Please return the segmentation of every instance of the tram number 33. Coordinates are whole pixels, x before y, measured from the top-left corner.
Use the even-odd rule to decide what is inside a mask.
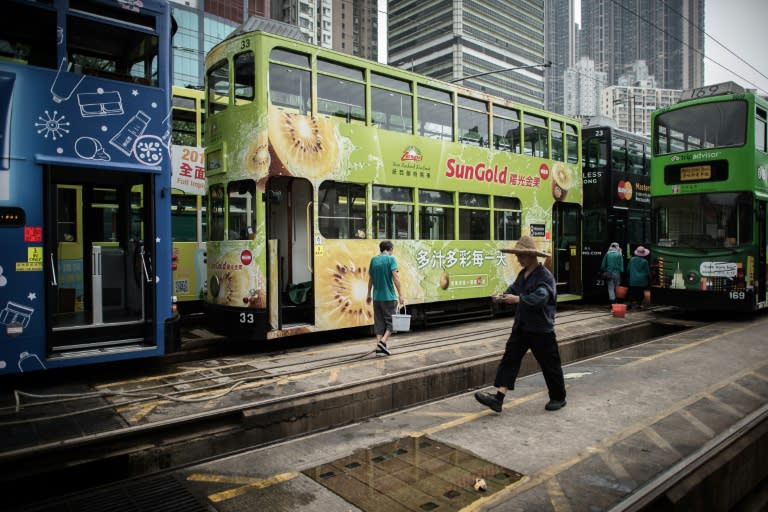
[[[734,300],[744,300],[746,297],[746,293],[743,291],[730,291],[729,294],[729,299]]]
[[[255,318],[253,313],[244,312],[239,314],[239,322],[242,324],[252,324],[255,322]]]

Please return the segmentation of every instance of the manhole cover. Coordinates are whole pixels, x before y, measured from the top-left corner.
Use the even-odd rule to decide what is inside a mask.
[[[494,493],[522,478],[522,474],[484,460],[464,451],[426,437],[407,437],[364,450],[360,450],[347,457],[304,471],[306,475],[324,486],[364,511],[433,510],[458,510],[481,498]],[[486,486],[486,491],[475,490],[474,486],[478,478],[484,479]]]

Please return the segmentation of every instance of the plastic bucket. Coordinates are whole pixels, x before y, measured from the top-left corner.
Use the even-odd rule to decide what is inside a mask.
[[[403,306],[403,313],[396,313],[392,315],[393,332],[410,331],[410,325],[411,315],[407,314],[405,306]]]
[[[628,289],[627,287],[623,286],[616,286],[615,290],[615,294],[618,299],[624,299],[627,297]]]
[[[627,307],[626,304],[612,304],[611,307],[613,316],[615,317],[619,317],[620,318],[625,317]]]

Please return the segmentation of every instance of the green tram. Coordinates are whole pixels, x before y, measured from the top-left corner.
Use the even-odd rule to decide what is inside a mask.
[[[393,240],[407,311],[417,325],[494,314],[491,294],[506,287],[520,270],[516,260],[499,252],[526,234],[534,237],[539,248],[553,255],[547,263],[556,275],[560,300],[580,300],[581,174],[580,126],[576,120],[388,66],[260,31],[232,36],[212,49],[206,57],[206,164],[208,215],[206,314],[211,330],[240,339],[269,339],[298,334],[372,325],[373,309],[366,301],[369,262],[383,239]]]
[[[696,309],[727,311],[751,311],[768,306],[766,251],[766,206],[768,202],[768,101],[730,82],[684,92],[679,103],[653,113],[652,121],[653,156],[651,165],[652,247],[652,303]]]

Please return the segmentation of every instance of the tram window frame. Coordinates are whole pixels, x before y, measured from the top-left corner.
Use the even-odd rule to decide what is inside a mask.
[[[111,10],[103,14],[92,14],[77,10],[77,12],[70,11],[67,17],[66,41],[68,61],[75,70],[87,75],[152,86],[158,86],[159,48],[159,36],[151,29],[142,30],[144,22],[131,21],[129,26],[112,17],[117,13]],[[141,20],[147,19],[150,27],[154,25],[152,18],[141,14]]]
[[[458,197],[459,219],[459,240],[491,240],[491,216],[490,199],[488,195],[482,194],[459,192]]]
[[[209,68],[206,78],[206,94],[209,114],[212,115],[227,109],[229,105],[230,79],[229,78],[229,62],[226,58],[217,62]]]
[[[521,123],[521,115],[520,110],[494,105],[493,110],[493,143],[495,149],[505,150],[514,153],[520,153],[521,148],[519,138]]]
[[[513,197],[493,196],[493,212],[495,240],[519,240],[522,232],[522,210],[520,198]]]
[[[324,181],[320,186],[318,192],[319,203],[318,208],[318,222],[320,234],[327,239],[359,239],[366,238],[367,228],[366,214],[367,208],[366,186],[362,184],[332,181]]]
[[[228,240],[243,240],[252,239],[256,223],[256,199],[257,201],[255,182],[249,179],[235,181],[229,182],[227,186],[227,222],[226,231]],[[238,207],[242,208],[242,211],[233,211],[233,204]]]
[[[540,158],[549,158],[550,151],[549,148],[549,130],[547,118],[530,113],[525,112],[523,118],[524,123],[523,130],[523,134],[524,154]]]
[[[199,196],[181,192],[172,194],[171,217],[171,236],[173,242],[197,242],[197,201]]]
[[[579,145],[578,129],[571,124],[565,123],[565,130],[566,148],[567,154],[566,158],[568,163],[578,163],[579,159],[579,152],[578,143]]]
[[[213,241],[225,241],[226,211],[225,191],[223,183],[209,186],[208,201],[209,207],[208,240]]]
[[[362,124],[366,123],[365,91],[364,70],[319,58],[316,64],[317,72],[317,113],[342,118],[349,124]]]
[[[0,60],[7,60],[52,69],[56,69],[58,65],[56,52],[57,18],[57,12],[48,6],[38,5],[28,5],[12,2],[3,4],[4,15],[0,21]]]
[[[411,82],[406,81],[371,72],[370,77],[371,87],[370,91],[371,97],[371,119],[373,123],[384,129],[397,132],[411,134],[413,133],[413,94],[411,90]]]
[[[57,186],[57,238],[59,242],[73,243],[78,242],[77,196],[78,190],[71,187]]]
[[[556,161],[565,162],[566,159],[565,152],[563,123],[558,120],[551,120],[550,123],[551,128],[550,132],[551,140],[552,154],[551,158]]]
[[[234,97],[235,105],[242,105],[251,103],[254,99],[255,95],[255,57],[253,52],[249,50],[234,55],[233,59],[234,81]]]
[[[630,173],[638,175],[647,175],[648,170],[648,166],[646,163],[645,152],[646,154],[645,146],[641,141],[627,140],[627,163]]]
[[[456,236],[455,231],[455,216],[454,193],[445,191],[426,189],[418,189],[419,209],[419,240],[455,240]]]
[[[611,168],[613,172],[629,172],[627,158],[628,157],[627,150],[627,140],[623,137],[618,137],[614,135],[611,139]]]
[[[309,55],[289,51],[278,47],[271,50],[269,57],[269,103],[283,110],[305,115],[312,111],[312,72]]]
[[[396,240],[413,239],[414,229],[414,219],[413,188],[379,185],[372,185],[372,232],[375,239],[391,239]]]
[[[487,102],[459,95],[457,104],[458,110],[457,120],[458,124],[459,142],[471,145],[476,145],[482,147],[488,147],[489,143],[488,128],[489,130],[489,111]]]
[[[417,109],[418,135],[427,137],[438,140],[454,141],[454,123],[452,94],[447,91],[440,90],[420,84],[417,87]]]
[[[758,151],[764,152],[768,152],[768,113],[765,109],[759,108],[756,108],[755,129],[755,146]]]
[[[185,108],[174,107],[172,111],[172,120],[171,143],[177,145],[194,146],[198,146],[197,135],[196,111]],[[174,102],[176,101],[176,97],[174,97]]]

